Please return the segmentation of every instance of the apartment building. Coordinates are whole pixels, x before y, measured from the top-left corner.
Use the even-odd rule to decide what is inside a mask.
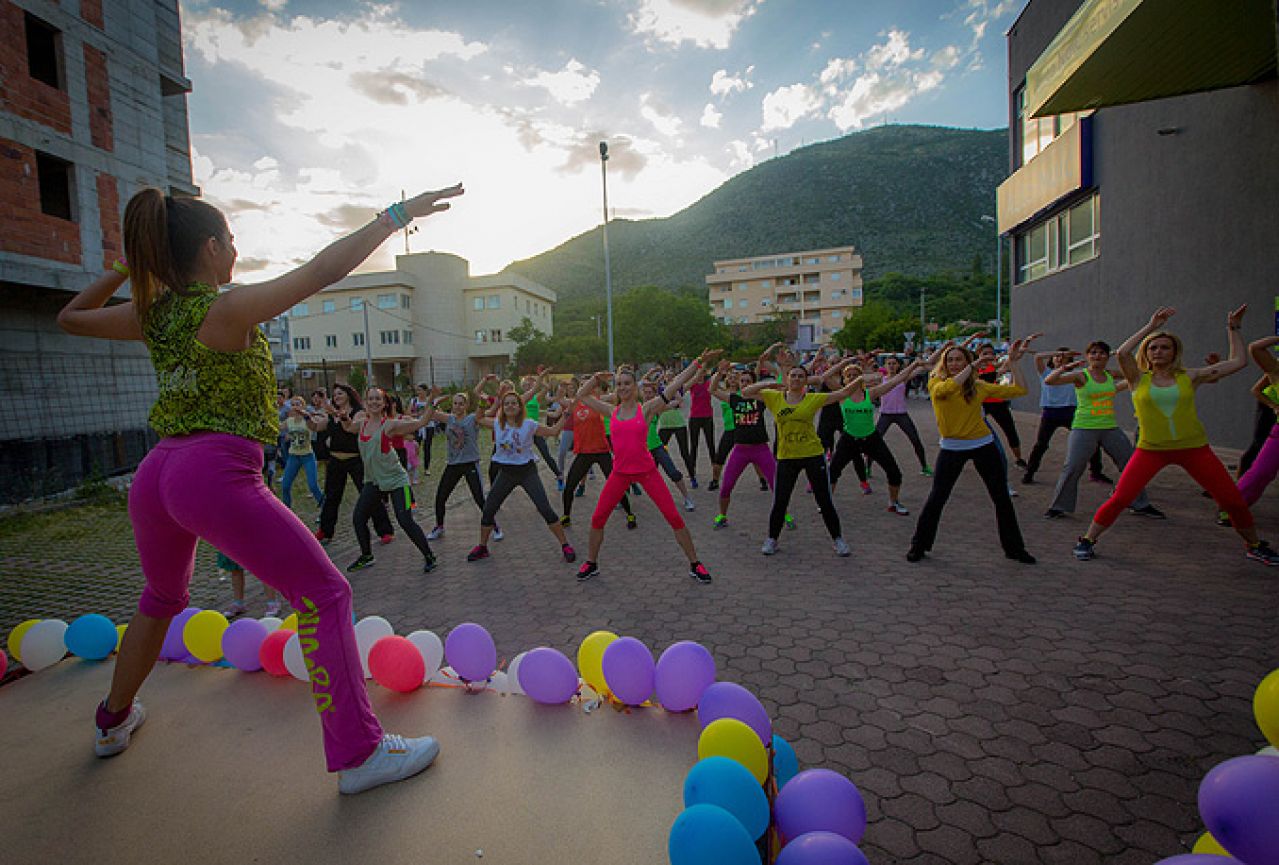
[[[373,382],[387,386],[406,379],[445,386],[475,381],[489,372],[505,373],[513,362],[517,346],[509,334],[526,319],[539,331],[552,335],[555,292],[514,272],[471,277],[467,260],[452,254],[434,252],[397,256],[395,270],[352,275],[293,308],[287,316],[292,361],[304,377],[346,381],[351,368],[373,365]]]
[[[727,325],[756,323],[776,318],[797,319],[799,348],[828,344],[832,335],[841,329],[848,315],[863,304],[862,258],[851,245],[837,248],[773,254],[714,262],[714,273],[706,277],[711,315]]]
[[[152,438],[146,418],[156,392],[153,374],[143,345],[70,337],[57,329],[56,314],[67,300],[122,255],[121,218],[124,204],[137,189],[150,185],[184,196],[198,193],[192,181],[186,98],[192,86],[184,74],[178,0],[0,0],[0,247],[0,391],[22,411],[0,412],[0,502],[67,489],[91,474],[108,474],[137,465]]]

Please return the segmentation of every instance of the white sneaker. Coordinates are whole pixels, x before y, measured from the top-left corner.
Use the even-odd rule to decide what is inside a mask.
[[[342,794],[356,794],[381,785],[407,779],[425,770],[434,760],[439,753],[440,747],[436,739],[431,736],[407,739],[397,734],[385,734],[373,754],[360,767],[339,771],[339,789]]]
[[[500,527],[495,524],[492,537],[494,541],[502,541],[505,537],[503,532]]]
[[[135,699],[128,715],[124,722],[109,730],[98,730],[95,745],[95,752],[98,757],[109,757],[120,753],[129,747],[131,736],[144,722],[146,718],[146,712],[142,704]]]
[[[690,498],[685,498],[684,503],[685,509],[691,512],[695,510],[695,505],[694,501]]]
[[[442,525],[436,525],[427,535],[428,541],[434,541],[438,540],[444,536],[445,530]]]
[[[1019,495],[1018,491],[1010,484],[1007,485],[1009,497],[1018,497]]]
[[[772,538],[767,538],[764,543],[761,549],[762,554],[768,556],[774,555],[778,550],[778,545],[776,540]]]
[[[848,557],[851,553],[851,549],[845,540],[842,537],[834,539],[834,549],[837,555],[841,557]]]
[[[889,511],[904,516],[909,515],[908,509],[898,502],[892,502],[887,509]]]

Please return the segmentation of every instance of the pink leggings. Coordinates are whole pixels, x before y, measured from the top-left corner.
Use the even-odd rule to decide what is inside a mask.
[[[352,622],[352,595],[350,586],[302,521],[269,492],[262,479],[263,445],[231,434],[207,432],[162,439],[140,464],[129,495],[129,510],[146,585],[139,602],[139,612],[154,618],[170,619],[187,607],[198,539],[203,539],[282,594],[298,612],[301,642],[321,723],[328,770],[337,771],[361,765],[377,747],[383,731],[369,703]]]
[[[1110,527],[1124,508],[1131,504],[1158,472],[1170,465],[1179,465],[1203,488],[1210,493],[1220,507],[1230,515],[1233,527],[1246,530],[1254,526],[1254,520],[1243,497],[1223,465],[1208,444],[1197,448],[1159,451],[1137,448],[1125,466],[1112,496],[1104,502],[1094,516],[1094,521],[1103,526]]]
[[[1238,487],[1245,502],[1250,506],[1258,500],[1265,489],[1279,474],[1279,424],[1273,426],[1265,442],[1248,470],[1239,478]]]
[[[753,464],[760,468],[770,487],[775,487],[776,461],[769,444],[735,444],[730,451],[721,479],[720,498],[729,499],[733,489],[740,476],[749,464]]]
[[[666,484],[657,468],[653,466],[645,474],[624,474],[615,469],[609,475],[601,492],[591,519],[591,528],[596,529],[603,529],[614,508],[619,504],[632,483],[640,484],[672,529],[677,531],[684,528],[685,524]]]

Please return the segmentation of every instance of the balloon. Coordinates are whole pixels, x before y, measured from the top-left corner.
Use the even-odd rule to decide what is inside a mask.
[[[281,626],[283,629],[297,631],[299,630],[299,623],[298,614],[296,612],[289,614],[283,621]]]
[[[422,654],[414,643],[406,638],[393,635],[382,637],[372,647],[369,654],[369,666],[374,680],[383,687],[402,693],[409,693],[422,686],[426,678],[426,667]]]
[[[197,613],[188,620],[183,630],[184,643],[191,655],[206,663],[214,663],[222,658],[222,637],[228,626],[227,618],[218,611],[204,610]]]
[[[510,663],[507,669],[510,693],[519,694],[526,694],[526,692],[520,684],[518,679],[519,669],[523,660],[526,656],[528,652],[520,652]]]
[[[510,692],[510,681],[508,673],[504,671],[496,671],[490,676],[488,690],[496,691],[504,695]]]
[[[289,675],[302,682],[309,682],[310,678],[302,648],[299,635],[295,632],[287,632],[291,634],[284,645],[282,657],[285,668]],[[281,631],[286,631],[282,627]]]
[[[857,787],[846,777],[827,769],[809,769],[797,774],[778,795],[775,801],[776,824],[785,839],[795,839],[809,832],[825,831],[840,834],[855,844],[860,841],[866,829],[867,817],[865,804]]]
[[[472,623],[458,624],[448,635],[445,644],[445,657],[463,681],[477,682],[487,680],[496,667],[497,662],[496,649],[492,638],[482,626]]]
[[[269,633],[267,627],[261,622],[248,618],[241,618],[230,624],[222,636],[222,652],[226,660],[235,668],[248,673],[262,669],[260,650]]]
[[[266,628],[269,633],[282,627],[283,621],[277,617],[267,616],[259,620]]]
[[[726,757],[711,756],[696,763],[685,779],[683,794],[685,807],[701,804],[717,805],[732,814],[744,827],[752,839],[758,839],[767,830],[770,820],[770,806],[762,787],[747,769],[739,763]]]
[[[743,826],[732,814],[716,806],[705,804],[698,804],[684,810],[676,819],[669,836],[668,851],[670,865],[760,865],[760,858],[754,843]]]
[[[195,607],[189,607],[171,620],[160,654],[160,658],[169,661],[181,661],[188,653],[183,637],[186,623],[200,610]]]
[[[654,689],[655,665],[650,651],[643,643],[631,636],[612,641],[603,652],[602,669],[608,690],[620,701],[629,705],[641,705],[652,696]]]
[[[444,655],[443,643],[435,633],[429,630],[418,630],[408,635],[407,639],[416,647],[424,663],[423,684],[437,672],[442,663]]]
[[[1257,753],[1258,756],[1264,756],[1279,757],[1279,748],[1272,746],[1267,746],[1260,749]]]
[[[368,664],[368,656],[373,644],[383,637],[393,635],[394,631],[392,626],[385,618],[378,616],[368,616],[356,623],[354,627],[363,673],[366,679],[371,678],[371,674]]]
[[[567,703],[579,689],[577,672],[570,659],[554,648],[539,647],[524,655],[518,669],[519,683],[524,692],[536,702],[551,705]]]
[[[3,678],[8,666],[8,659],[3,650],[0,650],[0,678]]]
[[[260,666],[273,676],[282,677],[289,675],[284,659],[285,646],[294,632],[288,631],[281,628],[269,633],[262,643],[259,650]]]
[[[760,701],[747,689],[737,684],[728,682],[716,682],[705,689],[697,707],[699,720],[703,727],[721,718],[734,718],[745,723],[755,731],[762,743],[770,743],[772,735],[769,716]]]
[[[1218,843],[1233,856],[1251,865],[1279,865],[1279,761],[1267,757],[1245,756],[1231,759],[1214,767],[1201,782],[1198,795],[1199,810],[1206,826]]]
[[[712,756],[721,756],[735,760],[749,770],[759,784],[763,784],[767,779],[768,769],[767,755],[763,745],[753,731],[743,722],[730,718],[721,718],[711,723],[702,731],[698,743],[698,759],[703,760]]]
[[[1260,683],[1254,695],[1253,704],[1254,715],[1259,728],[1271,745],[1279,747],[1279,668],[1267,675]]]
[[[602,667],[603,655],[608,646],[619,638],[617,634],[603,630],[592,632],[584,639],[578,650],[577,657],[577,666],[583,680],[599,694],[603,695],[608,691]]]
[[[22,663],[28,670],[35,672],[55,664],[66,655],[64,636],[68,626],[64,621],[55,619],[41,620],[27,630],[22,640]]]
[[[124,636],[128,626],[127,624],[121,624],[116,626],[117,639],[116,642],[115,650],[118,654],[120,650]]]
[[[773,773],[779,790],[799,772],[799,766],[796,753],[791,745],[775,733],[772,738],[773,754]]]
[[[1155,865],[1233,865],[1245,865],[1233,857],[1214,854],[1192,854],[1182,854],[1161,860]]]
[[[28,630],[40,621],[39,619],[29,619],[12,628],[8,638],[8,647],[9,653],[17,661],[21,662],[21,642]]]
[[[115,625],[105,616],[98,614],[86,614],[75,619],[68,628],[64,637],[67,650],[79,657],[89,660],[102,660],[109,656],[116,646],[118,637]]]
[[[1204,832],[1197,840],[1192,849],[1192,853],[1201,854],[1207,854],[1223,856],[1229,855],[1227,852],[1213,837],[1210,832]]]
[[[776,865],[870,865],[869,861],[854,843],[841,835],[830,832],[818,831],[804,834],[785,845],[776,861]]]
[[[682,641],[672,645],[663,652],[656,665],[655,682],[658,702],[669,711],[682,712],[695,708],[705,689],[714,683],[716,675],[715,662],[709,651],[696,642]]]

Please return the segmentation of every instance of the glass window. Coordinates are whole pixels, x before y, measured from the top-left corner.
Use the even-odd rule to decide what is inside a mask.
[[[412,343],[413,332],[410,330],[404,330],[402,333],[403,343],[408,344]]]
[[[733,306],[733,300],[730,298],[724,298],[723,303],[724,309],[731,309]]]
[[[829,274],[829,279],[832,281],[842,281],[842,272],[836,271]]]
[[[851,289],[849,293],[850,293],[850,299],[856,301],[862,300],[863,291],[860,287],[856,289]]]
[[[322,301],[322,313],[332,313],[336,311],[336,303],[330,300]]]
[[[738,304],[739,308],[747,308],[749,304],[748,299],[741,299]]]
[[[330,335],[325,335],[325,344],[326,348],[337,348],[337,336],[333,334],[328,334]]]
[[[746,324],[749,320],[749,316],[742,316],[738,318],[738,323],[742,324]]]
[[[291,311],[291,314],[295,316],[306,316],[308,313],[308,304],[304,303],[299,303],[294,306]]]
[[[479,311],[484,309],[484,298],[481,296],[476,296],[473,300],[473,310]]]
[[[840,289],[834,289],[831,294],[831,300],[837,300],[841,299],[844,295],[844,290]]]
[[[813,257],[809,257],[805,259],[805,263],[811,265],[815,265],[820,264],[820,257],[815,256]]]
[[[832,318],[837,319],[841,319],[843,315],[842,311],[837,309],[838,310],[832,310],[830,314]]]
[[[762,298],[760,301],[760,306],[765,308],[771,306],[771,299],[767,298]]]
[[[837,254],[833,255],[827,256],[827,263],[836,263],[842,260],[842,256]]]
[[[411,297],[406,294],[400,294],[400,302],[401,308],[406,309],[411,309]]]
[[[391,293],[379,294],[377,297],[377,307],[380,309],[390,309],[394,308],[398,305],[395,294]]]
[[[475,330],[475,343],[482,343],[487,341],[487,332],[483,330]]]
[[[362,310],[364,306],[364,302],[363,298],[357,297],[352,297],[350,301],[350,310]]]
[[[352,335],[352,345],[356,347],[362,346],[365,344],[364,335],[362,332],[354,332]]]
[[[759,284],[760,288],[766,289],[770,289],[773,285],[772,280],[765,279],[767,280],[762,280]]]
[[[490,342],[502,342],[502,331],[499,329],[492,329],[490,332]]]
[[[486,299],[486,309],[501,309],[501,300],[500,295],[494,294],[492,295],[488,295]]]

